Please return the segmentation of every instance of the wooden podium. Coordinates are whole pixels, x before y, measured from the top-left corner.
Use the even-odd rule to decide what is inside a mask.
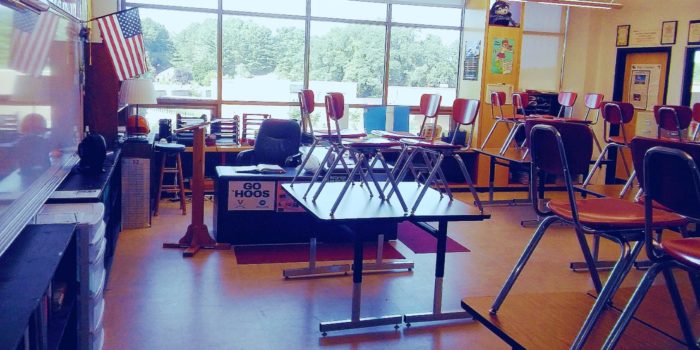
[[[211,236],[207,227],[204,223],[204,185],[205,163],[205,127],[218,121],[206,122],[174,130],[175,133],[193,130],[193,171],[190,185],[192,194],[191,224],[189,225],[185,234],[177,243],[164,243],[162,248],[184,248],[183,257],[192,257],[201,249],[229,250],[232,246],[227,243],[217,243]]]

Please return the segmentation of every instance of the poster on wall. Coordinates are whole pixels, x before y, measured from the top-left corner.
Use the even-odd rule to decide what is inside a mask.
[[[515,40],[510,38],[495,38],[493,46],[493,52],[491,62],[491,72],[494,74],[511,74],[513,70],[513,66],[514,50]]]
[[[479,66],[480,55],[481,47],[481,39],[476,41],[465,41],[465,51],[463,71],[463,80],[469,80],[474,81],[478,80]]]
[[[630,93],[629,102],[633,105],[635,109],[641,109],[643,110],[647,108],[648,97],[649,87],[649,80],[651,72],[648,70],[633,70],[630,85]]]
[[[660,83],[661,65],[655,64],[632,64],[631,71],[630,80],[628,89],[629,93],[628,99],[635,109],[644,110],[653,110],[653,106],[658,102]]]
[[[491,4],[489,14],[489,25],[515,27],[519,27],[521,20],[521,6],[520,2],[507,1],[501,0],[490,0]]]
[[[270,211],[275,210],[276,181],[229,181],[228,196],[228,211]]]

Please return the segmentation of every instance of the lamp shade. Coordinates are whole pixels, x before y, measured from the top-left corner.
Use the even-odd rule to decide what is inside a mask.
[[[149,79],[130,79],[122,82],[122,84],[119,93],[119,101],[121,105],[128,104],[132,105],[151,104],[157,104],[153,82]]]

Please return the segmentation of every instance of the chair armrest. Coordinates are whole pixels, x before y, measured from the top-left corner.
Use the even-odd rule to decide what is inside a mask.
[[[255,165],[255,154],[254,150],[246,150],[238,153],[237,155],[235,164],[241,166],[251,165]]]

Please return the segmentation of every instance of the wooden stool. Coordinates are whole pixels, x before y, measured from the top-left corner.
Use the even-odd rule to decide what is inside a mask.
[[[155,205],[154,216],[157,216],[159,211],[159,203],[163,192],[176,193],[178,194],[180,202],[180,206],[183,215],[186,215],[186,205],[185,198],[184,181],[182,169],[182,163],[180,154],[185,151],[185,146],[181,144],[171,143],[155,143],[155,150],[162,153],[161,161],[157,199]],[[170,173],[175,174],[173,185],[167,185],[163,183],[165,173]],[[166,162],[168,157],[175,157],[175,165],[171,167],[166,167]]]

